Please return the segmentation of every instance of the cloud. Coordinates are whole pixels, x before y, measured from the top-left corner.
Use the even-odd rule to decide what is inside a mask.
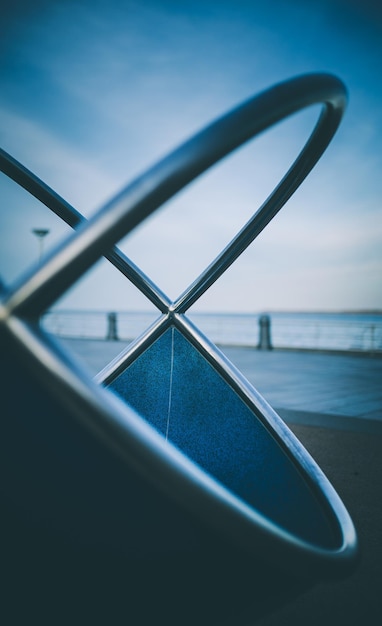
[[[272,83],[304,71],[329,69],[345,79],[351,91],[350,104],[340,131],[314,171],[258,240],[223,280],[224,289],[217,285],[203,300],[204,308],[284,306],[336,306],[342,293],[344,306],[354,299],[357,286],[334,288],[350,276],[350,266],[358,282],[359,308],[363,308],[365,284],[382,294],[375,271],[380,259],[381,129],[379,110],[381,90],[376,80],[375,43],[370,51],[362,28],[359,36],[353,20],[341,21],[329,4],[291,3],[277,2],[278,11],[267,5],[260,10],[254,3],[224,1],[220,3],[130,2],[91,2],[49,3],[33,17],[13,27],[13,38],[8,38],[8,56],[3,58],[0,122],[2,145],[81,211],[88,214],[168,151],[238,102]],[[123,249],[166,291],[175,296],[204,268],[259,206],[289,166],[313,126],[317,111],[308,111],[271,130],[193,184],[123,242]],[[115,291],[108,288],[108,297],[122,303],[117,280]],[[382,305],[381,294],[374,298]]]
[[[42,124],[17,114],[2,106],[0,110],[0,116],[2,124],[2,147],[51,187],[79,210],[87,213],[108,199],[111,193],[116,192],[116,182],[111,173],[99,168],[97,162],[89,153],[84,154],[65,140],[60,134],[54,134]]]

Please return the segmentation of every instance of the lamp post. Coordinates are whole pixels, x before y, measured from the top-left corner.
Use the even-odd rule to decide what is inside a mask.
[[[50,230],[45,228],[34,228],[33,230],[32,228],[32,233],[38,238],[39,246],[39,263],[41,263],[43,252],[44,242],[44,238],[49,234]]]

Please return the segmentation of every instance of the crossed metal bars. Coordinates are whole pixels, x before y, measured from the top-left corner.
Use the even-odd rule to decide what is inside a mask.
[[[126,459],[147,475],[154,476],[163,489],[184,503],[192,501],[201,516],[211,518],[215,524],[238,532],[252,548],[259,549],[255,528],[259,529],[263,544],[273,552],[275,548],[295,562],[309,564],[315,562],[318,568],[329,569],[337,562],[339,572],[352,563],[357,551],[356,535],[349,515],[331,486],[285,425],[261,396],[240,375],[187,318],[185,313],[237,258],[273,218],[309,173],[330,142],[340,122],[346,103],[346,91],[341,81],[330,75],[316,74],[299,77],[280,84],[249,100],[196,135],[124,189],[88,221],[49,187],[4,151],[0,151],[0,169],[75,229],[74,233],[44,259],[39,267],[28,271],[17,284],[2,288],[0,304],[0,330],[39,382],[55,390],[66,407]],[[340,543],[334,551],[292,538],[254,510],[243,506],[232,493],[219,486],[178,451],[172,448],[143,421],[86,377],[64,353],[52,345],[36,323],[43,312],[101,257],[105,257],[118,269],[159,309],[161,316],[130,349],[108,367],[108,371],[99,374],[97,382],[107,383],[131,362],[151,342],[170,326],[178,328],[224,377],[301,470],[338,521]],[[115,244],[174,194],[223,157],[270,126],[303,108],[318,103],[323,105],[317,124],[304,147],[282,180],[254,215],[208,267],[175,301],[171,301]],[[173,479],[176,475],[176,494],[172,491]],[[215,517],[219,509],[227,514]]]
[[[37,315],[53,302],[103,254],[163,313],[185,313],[236,259],[267,225],[306,177],[327,147],[339,124],[346,104],[346,92],[342,83],[334,76],[317,74],[299,77],[280,84],[249,100],[196,135],[125,188],[87,222],[80,213],[45,184],[4,151],[0,151],[0,167],[2,171],[41,201],[77,231],[46,260],[42,267],[26,276],[8,298],[7,307],[9,311],[27,311],[29,316]],[[308,141],[282,180],[249,221],[220,254],[190,286],[173,302],[129,259],[120,250],[111,247],[166,201],[205,170],[232,151],[267,128],[298,110],[317,103],[323,103],[321,115]]]

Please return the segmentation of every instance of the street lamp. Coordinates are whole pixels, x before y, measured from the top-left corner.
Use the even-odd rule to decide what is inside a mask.
[[[44,242],[44,238],[49,234],[50,230],[45,228],[36,228],[32,229],[33,234],[38,238],[39,246],[39,262],[40,264],[42,258],[43,252]]]

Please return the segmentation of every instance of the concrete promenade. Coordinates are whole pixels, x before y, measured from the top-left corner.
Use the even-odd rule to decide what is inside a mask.
[[[261,626],[378,626],[382,621],[382,358],[357,355],[291,351],[258,351],[253,349],[229,347],[223,349],[227,356],[262,394],[288,424],[328,477],[344,502],[357,528],[361,549],[362,560],[355,573],[345,580],[321,584],[257,623]],[[90,372],[95,373],[120,351],[123,345],[116,342],[77,340],[66,340],[65,344],[86,364]]]
[[[288,422],[314,425],[382,433],[382,356],[367,356],[360,354],[281,350],[263,351],[248,349],[227,347],[223,350],[228,357],[267,400],[276,411]]]
[[[288,423],[304,424],[382,433],[382,356],[368,356],[361,353],[334,353],[314,351],[281,350],[261,351],[251,348],[223,346],[222,350],[230,360]],[[124,342],[116,341],[80,339],[62,339],[63,344],[70,349],[89,370],[93,376],[115,357],[125,346]]]

